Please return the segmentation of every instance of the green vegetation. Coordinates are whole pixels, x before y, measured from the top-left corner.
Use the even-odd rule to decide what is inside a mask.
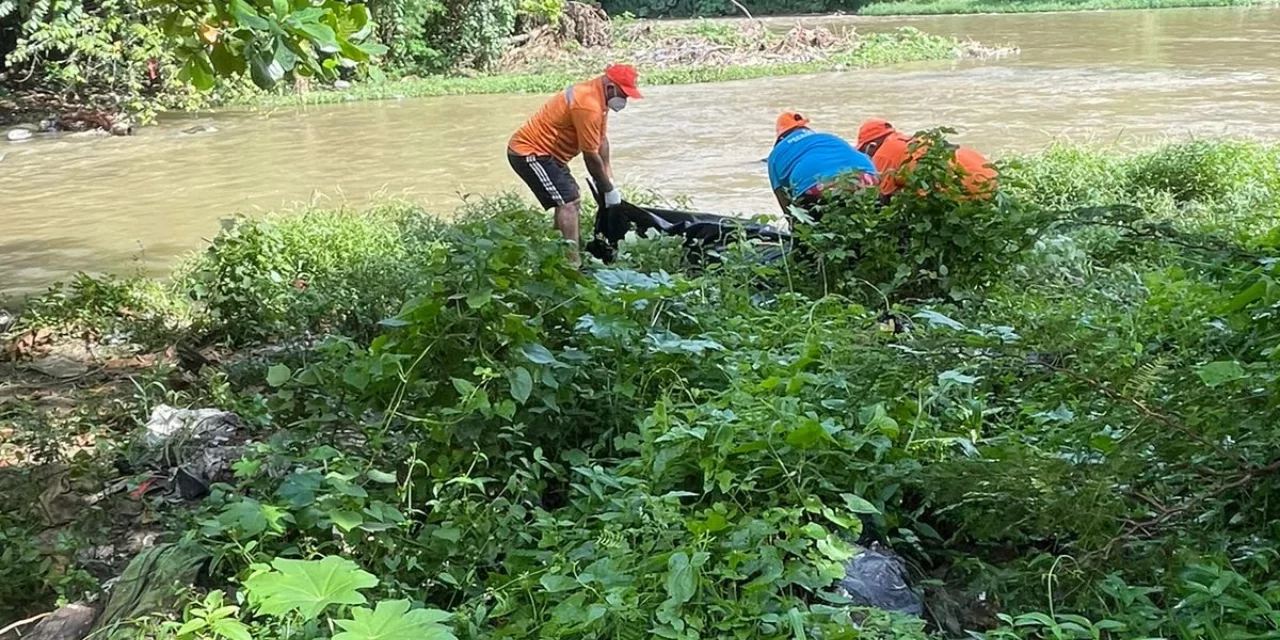
[[[884,15],[999,13],[1125,9],[1147,9],[1193,7],[1241,6],[1273,4],[1275,0],[878,0],[757,0],[741,2],[754,16],[836,13],[867,15]],[[741,16],[743,11],[728,0],[606,0],[603,5],[612,14],[630,13],[643,18]]]
[[[599,72],[606,63],[601,57],[616,56],[616,60],[634,59],[638,51],[655,47],[652,41],[634,39],[608,52],[608,56],[572,56],[562,62],[538,65],[539,69],[469,77],[435,76],[394,81],[363,83],[343,92],[312,92],[304,95],[246,96],[245,103],[266,106],[325,103],[361,100],[500,93],[552,93]],[[712,63],[655,67],[639,62],[644,85],[664,85],[741,80],[869,67],[910,61],[953,58],[963,55],[956,40],[927,34],[912,28],[903,28],[891,33],[859,35],[856,46],[821,58],[796,61],[754,59],[731,65]],[[680,27],[676,34],[683,36],[695,35],[712,41],[738,33],[738,26],[705,24]]]
[[[858,9],[857,14],[882,16],[899,15],[916,15],[1038,12],[1153,9],[1201,7],[1226,7],[1274,4],[1276,0],[919,0],[891,0],[867,4]]]
[[[201,3],[161,3],[153,12],[122,0],[91,7],[48,7],[40,2],[0,3],[0,31],[17,36],[9,42],[0,37],[0,57],[7,71],[0,78],[0,120],[42,122],[46,128],[112,128],[113,123],[132,115],[147,120],[161,110],[202,108],[222,104],[269,106],[473,93],[550,92],[600,72],[607,64],[627,60],[641,69],[646,85],[746,79],[982,54],[971,45],[905,28],[897,33],[839,37],[823,33],[777,34],[755,24],[647,25],[625,18],[610,22],[597,10],[574,4],[572,14],[563,2],[512,4],[506,0],[478,4],[375,0],[368,6],[330,1],[314,6],[307,0],[261,5],[238,1],[212,9]],[[532,29],[528,46],[512,52],[510,39],[517,28]],[[349,81],[342,92],[326,90],[334,79]],[[575,21],[570,31],[559,32],[561,22]]]
[[[226,408],[242,416],[254,441],[212,495],[192,505],[142,498],[170,538],[192,538],[215,554],[213,587],[184,596],[188,606],[141,623],[170,637],[275,638],[918,638],[983,630],[985,638],[1261,638],[1280,630],[1277,518],[1269,503],[1278,489],[1276,324],[1280,147],[1195,141],[1124,157],[1063,146],[1003,164],[999,197],[987,202],[958,199],[938,143],[907,191],[883,210],[861,195],[827,203],[822,222],[802,232],[807,250],[779,264],[759,264],[743,246],[695,272],[671,239],[629,239],[617,264],[573,268],[542,214],[509,197],[474,203],[448,224],[409,204],[388,203],[363,212],[312,210],[235,223],[178,270],[171,282],[83,279],[34,303],[19,327],[130,341],[146,347],[219,345],[225,355],[181,376],[163,359],[108,403],[81,389],[72,411],[41,410],[38,396],[0,406],[13,431],[0,472],[0,600],[10,618],[48,603],[55,592],[76,598],[91,580],[78,561],[50,561],[98,541],[100,519],[125,510],[104,503],[78,510],[52,543],[30,514],[43,468],[64,464],[68,483],[87,491],[118,474],[111,465],[139,418],[158,403]],[[852,609],[833,586],[848,558],[870,540],[881,540],[908,559],[940,630],[881,611]]]

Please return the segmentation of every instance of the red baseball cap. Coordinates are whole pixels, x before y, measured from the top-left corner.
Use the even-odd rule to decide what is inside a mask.
[[[638,74],[636,70],[632,65],[626,64],[615,64],[607,67],[604,75],[621,89],[626,96],[633,99],[641,99],[643,97],[637,86]]]

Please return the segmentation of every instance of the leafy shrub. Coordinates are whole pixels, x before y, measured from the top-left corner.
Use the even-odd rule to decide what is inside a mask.
[[[506,47],[506,39],[512,35],[516,24],[517,6],[515,0],[484,0],[480,2],[464,2],[456,0],[380,0],[371,5],[380,22],[384,39],[390,47],[388,59],[391,64],[403,71],[418,73],[437,73],[453,71],[460,67],[486,70],[499,60]],[[540,7],[530,4],[529,11],[552,10],[553,6]]]
[[[912,172],[904,174],[906,185],[886,206],[880,206],[874,190],[836,190],[832,200],[820,205],[821,223],[799,225],[801,241],[821,264],[828,279],[825,291],[837,286],[857,291],[869,285],[884,295],[926,298],[975,290],[995,281],[1017,260],[1034,239],[1035,216],[1024,207],[999,194],[975,198],[966,197],[959,173],[951,169],[954,156],[937,131],[923,135],[929,146]]]
[[[134,0],[109,0],[93,3],[79,1],[18,0],[0,3],[0,32],[11,30],[18,35],[11,45],[0,40],[0,59],[9,71],[4,83],[11,88],[40,86],[67,97],[75,103],[102,108],[123,110],[149,117],[162,108],[201,106],[202,101],[178,76],[179,66],[173,54],[175,43],[150,18],[143,4]]]
[[[1130,190],[1140,194],[1149,191],[1167,192],[1178,202],[1204,202],[1222,199],[1230,193],[1256,183],[1274,183],[1280,168],[1276,156],[1255,144],[1228,142],[1193,141],[1166,145],[1138,156],[1129,163],[1126,179]]]
[[[721,263],[696,272],[676,269],[663,242],[629,239],[627,263],[575,269],[544,215],[507,198],[473,203],[450,225],[435,225],[412,209],[383,219],[301,213],[307,224],[278,220],[240,227],[199,263],[214,279],[179,279],[179,290],[212,282],[247,301],[245,314],[221,327],[264,336],[288,326],[326,325],[337,307],[364,309],[332,323],[344,331],[305,351],[262,357],[217,374],[200,401],[237,411],[261,437],[196,512],[178,514],[189,534],[218,550],[220,579],[245,585],[244,624],[325,632],[321,623],[379,614],[349,593],[411,613],[408,601],[450,612],[457,637],[743,637],[920,638],[922,622],[854,609],[833,586],[855,545],[877,539],[906,556],[931,589],[986,594],[987,619],[938,620],[950,633],[992,627],[990,638],[1253,637],[1274,633],[1276,584],[1273,502],[1280,470],[1276,455],[1276,255],[1273,247],[1199,233],[1197,226],[1229,209],[1183,202],[1175,234],[1154,234],[1171,210],[1134,207],[1129,218],[1060,219],[1069,194],[1092,196],[1093,162],[1041,193],[1024,186],[1049,177],[1033,160],[1013,165],[1000,178],[1019,198],[950,198],[943,153],[929,159],[896,204],[877,210],[860,196],[828,202],[806,259],[762,267],[728,252]],[[311,622],[276,621],[260,588],[299,573],[294,562],[337,562],[343,575],[378,579],[319,607]],[[272,273],[321,273],[308,288],[340,302],[327,306],[276,295]],[[1243,211],[1221,225],[1252,225],[1261,211]],[[1254,188],[1243,183],[1216,197],[1226,203]],[[375,269],[344,269],[356,254]]]
[[[338,330],[369,326],[402,300],[405,288],[414,280],[414,262],[433,249],[428,244],[407,245],[406,237],[422,237],[431,224],[421,210],[406,205],[390,204],[360,213],[316,209],[260,220],[242,218],[229,222],[205,253],[196,256],[180,269],[178,287],[206,310],[211,335],[241,342],[295,335],[307,330],[327,329]],[[415,236],[407,236],[406,229],[416,229]]]

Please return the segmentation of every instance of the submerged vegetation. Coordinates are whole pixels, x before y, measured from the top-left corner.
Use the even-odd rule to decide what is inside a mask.
[[[112,395],[99,378],[70,390],[73,409],[26,388],[0,395],[0,417],[11,426],[0,467],[0,621],[48,606],[57,593],[76,601],[101,578],[90,554],[121,516],[198,544],[213,554],[212,581],[182,595],[185,604],[134,622],[148,635],[189,638],[904,638],[982,633],[987,638],[1261,638],[1280,630],[1277,517],[1269,503],[1277,485],[1276,322],[1280,149],[1249,143],[1193,141],[1125,157],[1064,146],[1004,163],[1000,196],[989,203],[952,199],[936,155],[921,163],[928,195],[904,194],[883,210],[861,196],[827,204],[822,222],[801,233],[806,249],[779,263],[763,264],[744,246],[692,271],[671,239],[628,239],[616,264],[573,268],[542,214],[509,197],[474,203],[448,224],[409,204],[389,203],[363,211],[308,210],[234,224],[168,282],[82,279],[33,302],[13,332],[19,358],[39,357],[40,339],[132,344],[144,355],[176,345],[176,353],[149,361]],[[131,491],[83,506],[55,528],[47,517],[47,470],[62,469],[64,486],[87,494],[116,479],[138,419],[161,403],[235,411],[252,439],[231,472],[198,503],[149,498],[139,476],[126,476]],[[834,585],[858,545],[888,545],[908,560],[930,622],[854,606]]]

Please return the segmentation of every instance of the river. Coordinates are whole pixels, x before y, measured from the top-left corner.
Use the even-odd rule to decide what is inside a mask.
[[[646,89],[646,97],[610,120],[615,169],[621,184],[688,196],[701,210],[772,213],[775,207],[761,163],[773,140],[773,119],[781,108],[803,109],[817,128],[853,137],[862,118],[883,117],[908,130],[947,124],[959,130],[956,139],[994,155],[1039,149],[1056,138],[1102,145],[1148,145],[1170,137],[1221,135],[1280,138],[1280,9],[1246,8],[892,18],[805,18],[800,21],[875,31],[910,25],[929,32],[1021,46],[1021,56],[996,60],[929,63],[810,76]],[[313,108],[172,118],[133,137],[88,140],[60,137],[0,147],[0,295],[33,291],[79,270],[164,273],[177,257],[216,233],[221,218],[315,200],[356,205],[379,193],[406,194],[447,215],[466,195],[519,187],[504,158],[505,139],[545,97],[534,96],[473,96],[344,104]],[[192,135],[182,132],[196,124],[215,124],[217,131]],[[798,19],[771,19],[780,28]]]

